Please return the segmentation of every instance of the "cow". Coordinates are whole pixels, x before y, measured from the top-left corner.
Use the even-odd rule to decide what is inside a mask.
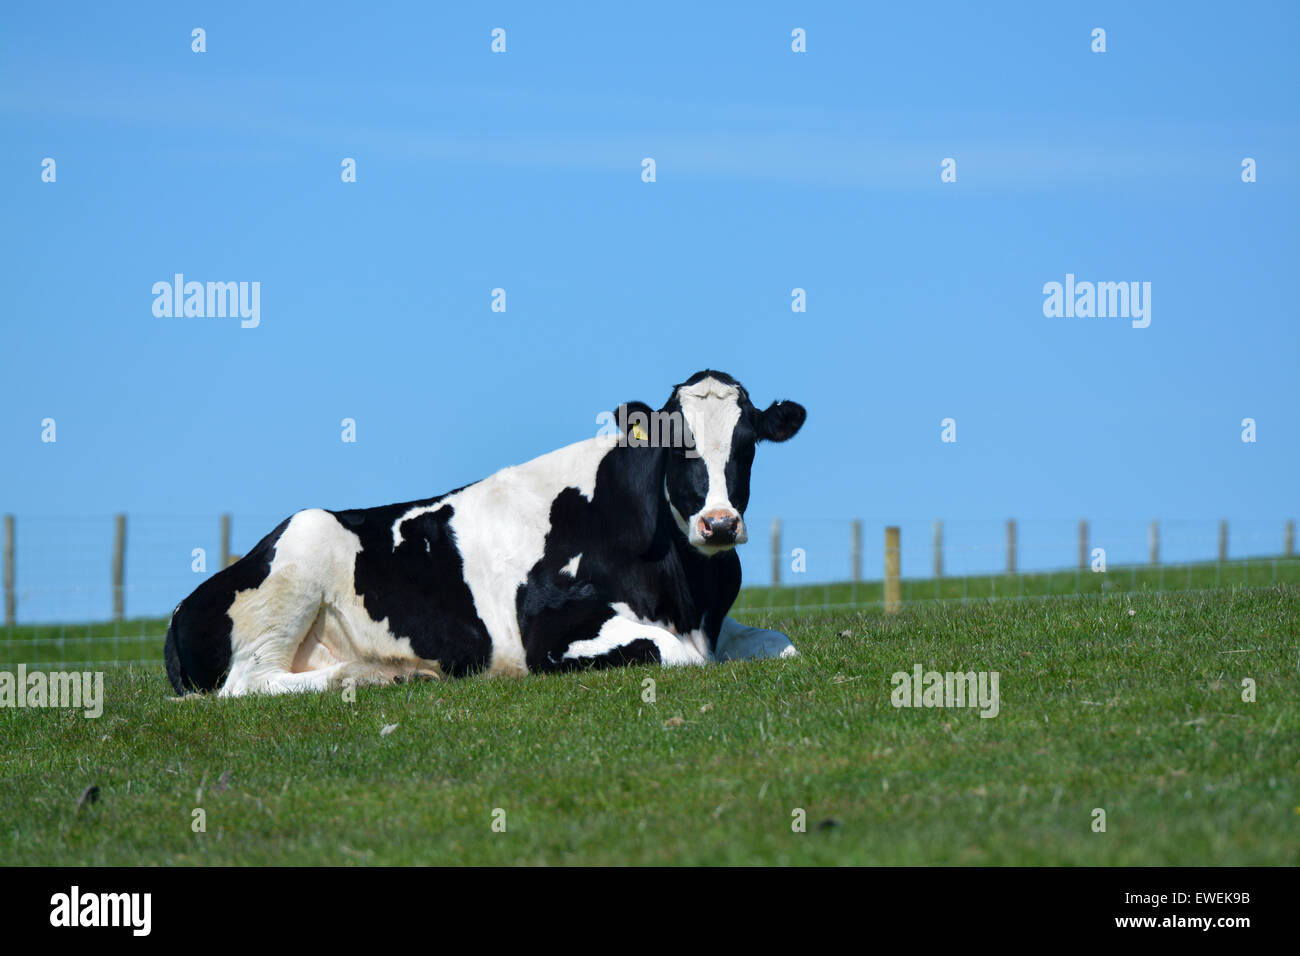
[[[288,693],[486,673],[510,676],[641,663],[677,666],[721,660],[798,655],[787,635],[742,625],[727,616],[742,583],[737,547],[748,539],[745,519],[755,447],[759,441],[784,442],[797,433],[807,417],[803,405],[788,400],[757,409],[744,387],[727,373],[705,369],[678,385],[658,412],[641,402],[623,403],[598,434],[435,498],[356,510],[304,509],[284,521],[240,559],[208,578],[175,608],[166,634],[164,656],[168,678],[178,695],[218,691],[220,696]],[[652,439],[643,422],[678,421],[679,428],[659,429]]]

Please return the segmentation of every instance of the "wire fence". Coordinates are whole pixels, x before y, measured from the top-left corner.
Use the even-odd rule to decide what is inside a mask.
[[[1226,520],[1072,521],[1062,519],[945,521],[918,519],[896,523],[801,518],[771,520],[766,569],[758,566],[761,555],[747,554],[746,581],[765,580],[766,587],[742,590],[735,613],[871,609],[894,610],[908,603],[1030,599],[1130,592],[1204,591],[1228,587],[1260,587],[1300,583],[1300,563],[1295,558],[1295,521]]]
[[[1037,600],[1123,594],[1201,594],[1231,588],[1258,589],[1284,585],[1300,585],[1300,558],[1275,557],[1198,564],[1112,567],[1103,572],[1076,568],[1011,574],[899,580],[899,597],[889,597],[886,581],[838,582],[743,590],[731,612],[736,615],[760,613],[802,613],[854,610],[892,610],[905,605]]]
[[[1215,589],[1300,584],[1300,559],[1295,558],[1293,521],[1098,521],[1036,520],[1015,522],[918,520],[895,522],[816,518],[767,519],[771,532],[764,548],[761,518],[751,522],[750,542],[740,549],[746,583],[733,611],[738,615],[884,609],[915,603],[1019,600],[1121,593],[1201,592]],[[1,670],[16,666],[81,668],[120,664],[160,665],[167,620],[173,607],[226,561],[248,550],[284,516],[248,514],[233,516],[167,516],[19,517],[5,522],[5,623],[0,635]],[[885,544],[889,527],[899,535],[892,555]]]

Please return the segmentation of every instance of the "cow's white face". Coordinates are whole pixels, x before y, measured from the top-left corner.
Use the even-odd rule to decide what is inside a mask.
[[[758,440],[784,441],[797,433],[806,416],[805,408],[793,402],[776,402],[765,411],[759,411],[750,401],[744,387],[725,373],[704,371],[677,387],[664,411],[679,411],[690,434],[686,447],[670,447],[664,488],[675,522],[692,546],[706,555],[720,554],[748,540],[744,511],[749,501],[751,468]]]

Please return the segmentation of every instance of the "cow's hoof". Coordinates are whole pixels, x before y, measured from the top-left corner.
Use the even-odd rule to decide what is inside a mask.
[[[408,682],[423,682],[441,680],[442,676],[439,671],[428,669],[421,669],[395,674],[392,679],[394,684],[400,684]]]

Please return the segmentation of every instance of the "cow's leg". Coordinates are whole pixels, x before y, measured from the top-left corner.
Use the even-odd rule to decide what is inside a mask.
[[[229,611],[232,622],[232,663],[219,696],[236,696],[253,693],[271,694],[331,690],[350,680],[356,685],[388,684],[410,678],[441,676],[437,662],[424,661],[417,658],[341,659],[321,640],[328,612],[320,586],[294,564],[275,569],[257,588],[238,593]]]
[[[667,629],[619,613],[615,613],[604,622],[593,636],[570,641],[561,658],[562,663],[580,667],[607,666],[629,663],[657,662],[665,666],[680,666],[705,663],[705,658],[694,646],[685,642]]]
[[[338,658],[322,639],[329,608],[324,604],[319,590],[299,573],[296,566],[289,565],[274,572],[254,591],[240,593],[231,609],[233,654],[230,672],[219,696],[236,696],[252,693],[272,694],[334,690],[352,681],[354,686],[389,684],[411,679],[442,677],[438,662],[409,657],[358,660]]]
[[[740,660],[798,656],[798,652],[788,636],[778,631],[746,626],[727,616],[724,620],[714,651],[715,660]]]
[[[377,686],[413,680],[439,679],[442,675],[436,662],[394,659],[387,661],[347,661],[299,673],[285,671],[267,676],[261,693],[282,693],[317,692],[336,690],[349,686]]]
[[[293,674],[293,662],[299,648],[311,630],[322,610],[322,593],[318,584],[300,572],[297,565],[291,564],[273,570],[257,588],[239,592],[230,608],[232,656],[230,669],[219,696],[238,696],[250,693],[277,693],[289,690],[281,684],[285,677]]]
[[[521,628],[528,669],[532,671],[550,671],[617,666],[635,663],[660,663],[668,666],[704,663],[705,659],[699,651],[666,629],[637,619],[625,605],[612,603],[589,583],[559,580],[544,583],[534,580],[521,602]]]

